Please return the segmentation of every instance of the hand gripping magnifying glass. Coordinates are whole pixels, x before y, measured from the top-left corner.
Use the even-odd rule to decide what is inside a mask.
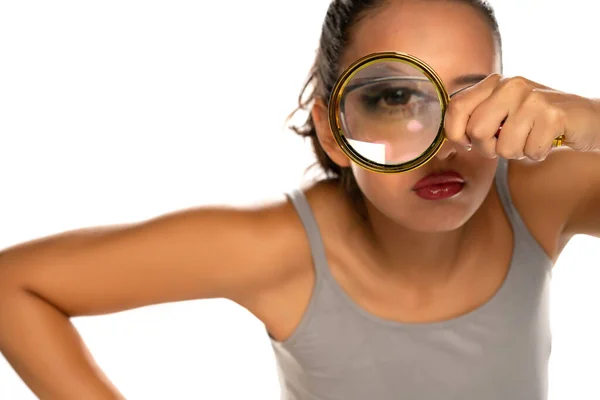
[[[436,155],[446,140],[443,127],[445,113],[451,97],[462,90],[449,94],[436,72],[422,60],[404,53],[390,52],[381,52],[368,55],[356,61],[343,72],[333,89],[329,101],[329,124],[335,140],[347,157],[360,166],[370,171],[382,173],[399,173],[413,170],[423,165]],[[561,136],[554,140],[553,146],[560,147],[565,137]]]

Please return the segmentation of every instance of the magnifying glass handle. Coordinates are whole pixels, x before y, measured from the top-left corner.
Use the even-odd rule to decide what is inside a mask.
[[[500,125],[495,135],[496,138],[498,138],[500,133],[501,133],[504,123],[507,120],[503,120]]]
[[[554,139],[553,142],[552,147],[561,147],[563,144],[565,140],[565,136],[564,135],[560,135],[560,136]],[[495,135],[496,138],[498,138],[500,133],[501,132],[503,127],[504,121],[503,121],[499,127]]]
[[[506,120],[505,118],[501,123],[495,135],[496,138],[498,138],[500,133],[501,133],[503,126]]]

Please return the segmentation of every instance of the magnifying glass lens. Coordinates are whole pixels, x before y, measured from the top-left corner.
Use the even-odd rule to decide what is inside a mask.
[[[443,108],[443,100],[435,84],[416,66],[401,60],[396,61],[387,59],[367,64],[349,78],[340,95],[338,121],[348,145],[351,149],[369,162],[385,166],[404,164],[416,160],[426,152],[436,140],[441,129]]]

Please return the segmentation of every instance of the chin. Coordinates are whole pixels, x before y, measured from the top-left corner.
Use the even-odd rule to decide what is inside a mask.
[[[437,233],[454,231],[463,227],[470,219],[474,215],[478,208],[476,204],[434,204],[436,203],[430,205],[425,207],[408,207],[399,215],[390,216],[396,223],[412,231],[426,233]]]
[[[423,215],[425,216],[412,215],[408,218],[396,219],[397,223],[412,231],[422,233],[436,233],[451,232],[462,228],[469,220],[474,213],[457,213],[447,213],[443,215]]]
[[[462,193],[453,198],[442,200],[425,200],[415,196],[408,199],[403,199],[396,202],[371,202],[372,206],[377,209],[377,212],[395,224],[411,231],[423,233],[436,233],[449,232],[457,230],[464,226],[478,210],[484,199],[474,198],[466,193]],[[391,207],[390,204],[397,204]]]

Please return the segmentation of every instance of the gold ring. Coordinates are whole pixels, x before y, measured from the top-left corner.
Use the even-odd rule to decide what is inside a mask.
[[[554,139],[552,147],[558,148],[559,147],[563,146],[565,139],[565,135],[560,135],[560,136],[555,139]]]

